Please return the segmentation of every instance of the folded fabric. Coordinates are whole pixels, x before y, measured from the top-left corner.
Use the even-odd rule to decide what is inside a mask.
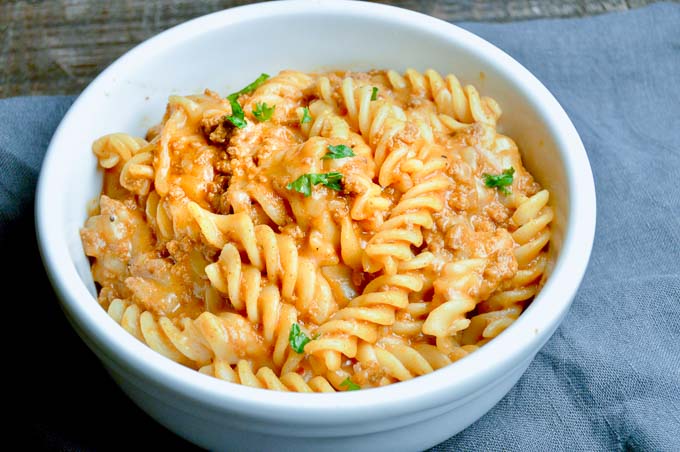
[[[466,28],[497,45],[521,62],[549,88],[565,108],[582,137],[594,171],[598,202],[597,233],[589,269],[567,318],[510,393],[480,421],[432,450],[616,450],[621,449],[680,450],[680,157],[680,4],[657,4],[642,9],[582,19],[552,20],[502,24],[461,24]],[[74,98],[70,97],[37,97],[0,100],[0,234],[3,252],[23,275],[30,275],[31,297],[17,302],[17,318],[23,319],[21,341],[15,341],[24,357],[41,356],[39,370],[50,369],[49,378],[34,369],[18,376],[16,384],[32,397],[31,425],[42,446],[60,448],[122,448],[132,444],[159,447],[190,447],[145,416],[107,379],[94,357],[74,335],[60,311],[39,260],[33,232],[33,196],[40,163],[53,131]],[[94,388],[96,398],[82,387]]]

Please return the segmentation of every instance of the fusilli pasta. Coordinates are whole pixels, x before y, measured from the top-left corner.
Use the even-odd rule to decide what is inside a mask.
[[[549,266],[550,225],[554,216],[547,190],[541,188],[523,166],[516,143],[495,130],[502,113],[498,103],[450,75],[408,69],[403,75],[393,71],[306,73],[285,70],[271,79],[264,74],[248,87],[225,98],[209,90],[199,95],[170,97],[164,119],[142,139],[122,133],[107,134],[92,145],[105,177],[100,201],[81,232],[85,252],[91,259],[93,277],[99,288],[99,302],[124,329],[162,355],[213,377],[253,387],[295,392],[331,392],[376,387],[417,377],[448,365],[478,349],[510,326],[540,289]]]

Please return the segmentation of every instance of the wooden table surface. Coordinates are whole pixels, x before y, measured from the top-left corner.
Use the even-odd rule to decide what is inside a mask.
[[[50,1],[0,0],[0,98],[23,95],[60,94],[77,94],[100,72],[117,58],[140,42],[168,28],[196,17],[230,7],[255,2],[239,0],[215,0],[203,1],[181,0],[54,0]],[[507,21],[562,17],[578,17],[628,9],[645,5],[654,0],[403,0],[380,0],[386,3],[422,12],[451,22],[468,21]]]

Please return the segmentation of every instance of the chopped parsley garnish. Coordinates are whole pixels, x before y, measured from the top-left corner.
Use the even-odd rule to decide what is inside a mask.
[[[342,387],[346,387],[346,390],[349,391],[360,390],[361,388],[360,386],[355,383],[351,381],[349,377],[348,377],[340,383],[341,388]]]
[[[266,121],[270,119],[274,111],[276,106],[274,105],[270,107],[264,102],[262,103],[256,103],[255,107],[252,111],[253,114],[258,121],[262,122]]]
[[[241,94],[248,94],[252,92],[256,89],[269,78],[269,74],[262,73],[256,80],[237,92],[231,94],[226,98],[229,100],[232,110],[232,115],[228,116],[225,116],[225,119],[230,121],[235,126],[239,128],[244,128],[247,123],[245,119],[244,113],[237,99]],[[253,113],[258,120],[262,121],[256,114],[254,110]],[[270,112],[268,116],[272,116]],[[269,119],[267,118],[263,120]]]
[[[303,111],[303,115],[300,121],[300,124],[304,124],[310,122],[311,122],[312,119],[308,108],[304,106]]]
[[[294,322],[291,326],[289,337],[289,342],[292,349],[296,352],[300,354],[304,353],[304,348],[306,344],[310,342],[310,338],[303,332],[298,324]]]
[[[309,174],[305,174],[299,177],[294,181],[286,185],[286,189],[297,191],[306,197],[311,196],[312,186],[315,185],[321,184],[331,189],[338,191],[342,190],[342,186],[341,183],[343,175],[338,172],[331,172],[327,173],[315,174],[316,173]]]
[[[267,73],[262,73],[257,79],[242,89],[236,92],[229,95],[228,98],[231,102],[231,99],[237,99],[240,95],[245,94],[249,94],[255,90],[270,77]]]
[[[349,157],[354,157],[355,155],[350,147],[341,144],[336,146],[330,145],[327,147],[328,153],[323,156],[322,159],[337,159]]]
[[[515,171],[513,167],[504,170],[501,174],[497,175],[493,175],[485,173],[483,175],[484,182],[487,187],[491,188],[495,188],[503,194],[508,195],[512,192],[505,187],[512,185],[513,179],[513,175]]]
[[[371,101],[373,101],[377,100],[378,90],[377,86],[372,88]]]
[[[225,119],[231,122],[235,126],[239,128],[244,128],[247,123],[245,119],[244,113],[241,107],[236,98],[229,96],[228,100],[229,100],[232,110],[232,115],[228,116],[225,116]]]

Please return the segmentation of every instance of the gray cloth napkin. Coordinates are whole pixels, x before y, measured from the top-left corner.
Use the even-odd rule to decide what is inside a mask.
[[[501,47],[529,69],[554,93],[574,122],[584,142],[594,171],[598,201],[597,233],[589,268],[569,315],[511,392],[481,420],[432,450],[604,450],[631,449],[680,451],[680,4],[658,4],[638,10],[583,19],[551,20],[503,24],[461,24],[466,28]],[[127,400],[109,380],[91,354],[74,335],[58,308],[37,256],[32,226],[32,198],[41,158],[54,129],[74,98],[68,97],[43,97],[0,100],[0,207],[3,254],[12,256],[12,268],[33,277],[32,308],[20,304],[18,315],[32,315],[30,327],[40,339],[15,336],[21,356],[30,357],[40,350],[40,363],[22,361],[19,385],[32,395],[29,423],[40,445],[59,449],[126,448],[130,438],[158,447],[190,447],[151,421]]]

